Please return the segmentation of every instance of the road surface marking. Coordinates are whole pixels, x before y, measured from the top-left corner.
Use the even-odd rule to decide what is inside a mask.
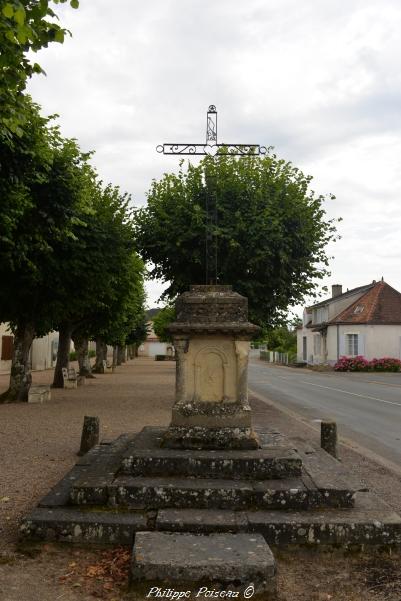
[[[376,397],[372,397],[367,395],[354,393],[336,388],[321,385],[317,384],[307,381],[300,381],[300,383],[310,384],[309,385],[339,392],[350,395],[362,398],[373,400],[384,403],[399,406],[401,407],[401,403],[392,402],[387,400],[381,399]]]
[[[359,394],[332,387],[321,385],[307,381],[300,381],[295,378],[290,378],[287,376],[283,376],[275,374],[274,377],[295,382],[304,383],[313,386],[335,391],[354,396],[367,399],[374,400],[387,404],[389,404],[401,407],[401,403],[398,403],[366,395],[362,394]],[[266,381],[265,383],[270,383],[270,381]],[[257,383],[262,383],[261,381]]]

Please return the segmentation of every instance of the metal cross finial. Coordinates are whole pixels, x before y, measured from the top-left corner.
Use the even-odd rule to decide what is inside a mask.
[[[206,144],[196,143],[191,144],[173,143],[165,143],[156,147],[157,152],[167,155],[204,155],[215,156],[221,148],[228,154],[234,156],[240,156],[253,155],[255,156],[267,154],[267,148],[258,144],[235,144],[217,143],[217,111],[215,105],[210,105],[207,114]]]

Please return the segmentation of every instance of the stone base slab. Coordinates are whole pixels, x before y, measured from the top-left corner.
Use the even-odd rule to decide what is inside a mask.
[[[215,532],[253,532],[262,534],[269,545],[309,545],[313,546],[330,545],[401,545],[401,517],[382,500],[371,493],[361,492],[356,494],[356,504],[354,508],[304,511],[241,511],[202,509],[163,509],[153,512],[135,512],[95,509],[84,511],[80,508],[69,507],[47,508],[36,508],[24,519],[21,529],[21,538],[26,541],[56,541],[73,543],[110,544],[131,545],[136,532],[153,530],[169,532],[188,532],[198,534],[206,534]]]
[[[267,435],[261,449],[255,450],[194,450],[168,449],[160,448],[161,439],[165,432],[164,428],[145,427],[127,448],[122,460],[122,472],[134,476],[142,476],[155,477],[163,476],[265,480],[271,478],[277,479],[299,477],[302,470],[302,459],[286,440],[278,439],[276,433],[272,432],[271,438]]]
[[[251,428],[252,422],[252,412],[248,402],[223,402],[188,401],[176,403],[173,407],[171,425],[177,427],[182,426],[189,427],[198,426],[208,428],[216,428],[216,423],[222,428]]]
[[[382,500],[372,493],[361,492],[356,494],[356,504],[354,508],[330,509],[306,511],[291,511],[285,512],[277,510],[265,511],[249,511],[239,512],[189,509],[185,510],[164,509],[157,512],[156,529],[166,531],[204,533],[224,529],[232,532],[249,531],[262,533],[269,545],[308,545],[312,546],[329,545],[401,545],[401,517]]]
[[[349,507],[354,504],[353,493],[347,489],[337,489],[323,492],[312,485],[308,488],[300,478],[277,480],[268,480],[256,482],[243,480],[192,478],[151,478],[120,476],[113,481],[113,488],[109,488],[109,505],[133,508],[187,508],[194,507],[199,508],[242,509],[246,508],[297,509],[311,509],[319,507]],[[98,492],[93,483],[82,481],[73,486],[71,499],[75,504],[89,502],[96,505],[97,499],[94,495]],[[98,502],[104,502],[104,489],[99,489]]]
[[[212,534],[208,536],[199,536],[191,534],[182,534],[151,532],[142,532],[137,534],[133,551],[131,571],[131,583],[149,581],[153,585],[157,582],[169,585],[178,585],[182,591],[182,583],[206,586],[210,589],[238,591],[242,593],[252,585],[254,594],[269,593],[272,599],[276,592],[276,567],[273,555],[263,537],[257,534]]]
[[[175,426],[171,425],[166,432],[163,438],[162,445],[165,448],[180,449],[205,449],[216,450],[220,449],[225,450],[229,449],[240,450],[258,449],[260,446],[258,438],[255,432],[250,427],[234,427],[214,428],[198,426]]]

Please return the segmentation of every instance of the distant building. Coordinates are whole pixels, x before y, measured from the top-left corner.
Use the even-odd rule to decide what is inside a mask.
[[[401,359],[401,294],[383,280],[342,292],[342,285],[332,285],[332,297],[304,309],[303,324],[297,331],[297,351],[298,361],[310,364],[334,364],[340,356],[363,356],[368,360],[385,356]]]
[[[174,354],[174,351],[172,343],[161,342],[155,333],[153,329],[153,321],[147,322],[148,330],[148,334],[146,340],[143,344],[139,346],[138,355],[141,356],[153,357],[156,355],[170,355]]]
[[[41,338],[35,338],[32,344],[30,355],[31,368],[34,370],[42,370],[54,367],[56,361],[59,337],[58,332],[53,332]],[[8,324],[2,323],[0,326],[0,373],[10,373],[13,351],[14,336],[8,328]]]

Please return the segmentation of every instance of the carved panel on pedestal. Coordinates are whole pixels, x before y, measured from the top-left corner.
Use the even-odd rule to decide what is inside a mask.
[[[224,352],[216,347],[208,346],[203,348],[197,353],[194,364],[195,374],[195,399],[202,401],[215,401],[213,402],[223,401],[227,395],[226,384],[227,386],[227,358]]]

